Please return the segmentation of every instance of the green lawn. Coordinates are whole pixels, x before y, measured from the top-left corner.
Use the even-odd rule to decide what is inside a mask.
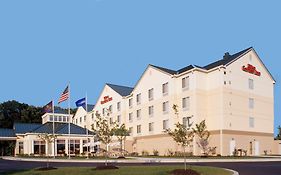
[[[120,169],[116,170],[94,170],[94,168],[86,167],[78,167],[64,168],[60,168],[56,170],[44,171],[28,170],[30,171],[17,172],[5,174],[8,175],[65,175],[118,175],[169,175],[169,172],[175,169],[183,168],[183,166],[133,166],[131,167],[120,167]],[[192,170],[193,169],[197,171],[203,175],[231,175],[232,173],[222,169],[211,167],[196,166],[192,166]]]

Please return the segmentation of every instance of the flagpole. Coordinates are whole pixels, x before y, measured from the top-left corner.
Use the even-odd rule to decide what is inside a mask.
[[[68,88],[69,97],[68,100],[68,116],[69,114],[68,119],[68,137],[69,135],[68,142],[68,159],[70,159],[70,119],[71,121],[70,112],[70,83],[69,81]]]
[[[85,105],[86,111],[86,127],[87,141],[87,159],[89,159],[89,144],[88,133],[87,124],[87,120],[88,116],[87,118],[88,112],[88,108],[87,104],[88,106],[87,97],[87,93],[86,91],[85,103],[86,107]]]
[[[54,109],[54,100],[53,98],[52,104],[52,108],[53,122],[53,145],[54,143],[53,150],[53,158],[55,158],[55,138],[54,125],[55,125],[54,120],[54,112],[55,114]]]

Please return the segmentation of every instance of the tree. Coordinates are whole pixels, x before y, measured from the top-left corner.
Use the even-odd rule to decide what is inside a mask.
[[[122,152],[123,148],[123,141],[125,142],[126,137],[130,135],[130,133],[128,129],[127,130],[125,124],[122,124],[122,125],[115,127],[114,132],[114,134],[117,138],[120,143],[120,152],[122,156],[124,156],[123,154],[123,150]]]
[[[195,128],[192,128],[193,131],[196,136],[198,136],[198,141],[196,142],[199,148],[203,151],[203,155],[207,156],[208,155],[209,143],[209,139],[210,133],[207,129],[207,127],[204,119],[203,121],[202,121],[198,124],[195,125]]]
[[[184,126],[183,124],[178,123],[174,125],[176,126],[174,130],[168,129],[165,132],[169,134],[173,139],[175,142],[179,144],[183,149],[184,157],[184,161],[185,171],[186,169],[186,157],[185,148],[191,144],[193,140],[194,136],[193,132],[191,132],[189,127]]]
[[[98,139],[98,140],[104,144],[105,144],[106,148],[106,159],[105,164],[107,167],[108,151],[108,147],[109,145],[112,141],[113,135],[114,137],[115,126],[111,127],[107,119],[103,118],[100,117],[102,116],[98,113],[95,114],[97,118],[96,125],[96,127],[92,126],[92,128],[95,132]]]
[[[278,133],[276,137],[274,138],[277,140],[281,140],[281,128],[279,124],[278,129]]]
[[[47,158],[47,164],[46,168],[48,169],[50,168],[49,165],[49,146],[52,142],[53,143],[57,136],[52,134],[44,133],[40,134],[38,136],[41,140],[45,142],[45,145],[48,145],[47,154],[46,152]]]

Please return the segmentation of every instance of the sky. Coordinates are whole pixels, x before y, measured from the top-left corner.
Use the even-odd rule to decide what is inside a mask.
[[[46,1],[30,0],[0,0],[0,7],[0,102],[15,100],[37,106],[43,106],[53,99],[57,100],[69,81],[72,101],[71,106],[74,107],[74,102],[87,94],[89,103],[95,103],[105,83],[110,83],[130,86],[134,86],[149,63],[173,69],[178,69],[191,64],[203,66],[222,57],[225,52],[235,53],[251,46],[255,49],[276,80],[275,91],[275,134],[277,126],[281,124],[280,98],[281,94],[280,78],[281,74],[280,68],[281,32],[280,11],[281,1],[276,0],[270,1],[238,0],[234,1],[216,0],[211,1],[163,0],[52,0]]]

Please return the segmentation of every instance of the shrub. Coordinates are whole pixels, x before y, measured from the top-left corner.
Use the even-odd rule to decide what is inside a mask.
[[[134,152],[130,153],[130,156],[138,156],[140,154],[137,152]]]
[[[173,156],[174,154],[174,152],[172,150],[168,149],[167,152],[167,156]]]
[[[159,156],[159,151],[155,149],[153,151],[153,155],[155,156]]]
[[[142,156],[148,156],[149,155],[148,151],[144,150],[142,152]]]

